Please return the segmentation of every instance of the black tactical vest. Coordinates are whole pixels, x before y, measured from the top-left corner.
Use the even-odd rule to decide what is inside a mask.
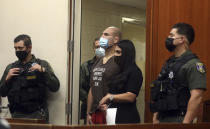
[[[161,71],[157,80],[153,81],[151,85],[151,97],[150,108],[152,112],[163,112],[178,111],[182,111],[186,112],[188,102],[190,97],[190,93],[189,89],[187,85],[183,79],[185,75],[180,75],[183,77],[178,77],[177,74],[181,67],[190,60],[194,58],[197,58],[197,56],[193,54],[190,54],[185,56],[181,59],[175,62],[175,58],[174,56],[169,58],[166,62]]]
[[[8,96],[9,106],[11,112],[15,111],[26,112],[33,112],[39,110],[44,103],[45,103],[46,97],[46,89],[43,82],[42,81],[42,76],[39,71],[35,71],[29,72],[29,68],[33,65],[32,63],[28,63],[24,65],[20,64],[17,63],[17,62],[12,65],[12,68],[20,68],[20,71],[18,76],[13,77],[9,84],[11,88],[10,88]],[[35,60],[38,62],[34,62],[40,64],[40,60],[38,59]]]

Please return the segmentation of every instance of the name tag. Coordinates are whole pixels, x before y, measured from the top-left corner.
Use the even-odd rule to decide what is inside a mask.
[[[34,75],[32,76],[27,76],[26,79],[28,80],[32,80],[38,78]]]

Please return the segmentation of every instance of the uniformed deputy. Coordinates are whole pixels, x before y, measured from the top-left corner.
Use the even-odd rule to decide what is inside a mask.
[[[197,56],[191,52],[189,47],[194,40],[194,31],[191,25],[184,23],[177,23],[171,28],[170,34],[167,38],[165,43],[166,47],[169,51],[175,53],[167,60],[160,73],[157,80],[153,81],[151,88],[151,102],[150,107],[152,112],[154,112],[153,117],[153,123],[168,122],[191,123],[198,114],[199,106],[202,102],[203,94],[206,88],[206,71],[203,63],[199,60]]]
[[[6,68],[0,82],[0,96],[4,97],[8,96],[9,105],[8,105],[13,119],[14,118],[23,118],[42,119],[48,121],[49,114],[47,104],[47,94],[46,96],[47,89],[54,92],[58,90],[60,86],[60,84],[51,67],[48,62],[44,60],[38,59],[33,55],[31,53],[32,47],[31,38],[27,35],[18,35],[14,40],[14,46],[16,54],[18,60],[13,63],[9,64]]]

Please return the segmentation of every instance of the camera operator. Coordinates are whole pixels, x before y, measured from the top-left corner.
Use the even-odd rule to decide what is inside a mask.
[[[9,105],[8,105],[13,119],[14,118],[24,118],[39,119],[46,120],[48,123],[49,116],[47,104],[47,89],[53,92],[55,92],[59,89],[60,85],[59,81],[55,75],[50,65],[47,61],[36,58],[33,54],[31,54],[32,47],[31,38],[27,35],[18,35],[14,40],[14,46],[16,54],[18,60],[13,63],[9,64],[6,68],[0,82],[0,96],[4,97],[8,97]]]

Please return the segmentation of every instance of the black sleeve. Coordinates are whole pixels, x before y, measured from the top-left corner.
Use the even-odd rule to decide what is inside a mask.
[[[7,66],[0,81],[0,96],[5,97],[8,95],[9,90],[11,86],[10,84],[9,86],[9,82],[11,81],[7,80],[9,81],[6,81],[6,77],[8,73],[11,68],[11,64]]]
[[[141,70],[137,67],[135,68],[133,68],[130,72],[129,76],[128,77],[127,88],[127,92],[131,92],[137,95],[138,96],[140,89],[141,88],[143,79]]]
[[[88,71],[87,67],[87,63],[83,63],[80,67],[80,83],[79,87],[80,85],[79,90],[79,96],[80,100],[85,101],[87,100],[88,93],[90,85],[89,87],[89,73],[86,72],[88,72],[87,69]]]
[[[58,91],[59,87],[60,87],[60,83],[58,79],[54,73],[53,69],[52,68],[48,62],[44,60],[41,61],[41,66],[45,68],[45,72],[42,73],[45,84],[49,89],[50,91],[54,92]]]

